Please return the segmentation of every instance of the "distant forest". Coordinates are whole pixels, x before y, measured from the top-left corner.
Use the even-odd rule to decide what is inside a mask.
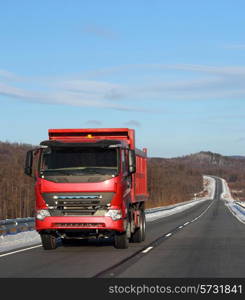
[[[245,190],[245,159],[232,158],[226,159],[226,157],[207,152],[202,152],[197,154],[176,158],[169,159],[159,158],[148,158],[148,188],[150,197],[146,207],[153,207],[171,204],[189,200],[193,197],[194,193],[201,192],[203,185],[202,174],[213,174],[227,179],[233,190],[237,191],[241,199]],[[0,142],[0,219],[23,217],[34,216],[35,201],[34,194],[34,180],[23,173],[26,152],[33,147],[32,145],[4,142]]]
[[[150,197],[146,207],[153,207],[173,204],[186,201],[192,199],[195,193],[201,192],[203,185],[203,181],[201,172],[192,168],[192,166],[185,165],[180,162],[177,162],[172,159],[154,158],[148,158],[148,189]]]
[[[34,206],[35,208],[33,185],[33,180],[24,174],[24,164],[26,152],[32,148],[31,145],[12,143],[0,142],[0,219],[34,216]]]

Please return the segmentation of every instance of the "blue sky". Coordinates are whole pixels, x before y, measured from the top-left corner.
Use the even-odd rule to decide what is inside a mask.
[[[0,17],[0,82],[1,124],[0,140],[36,144],[47,138],[47,128],[135,127],[138,147],[147,147],[150,156],[169,157],[180,156],[204,150],[216,152],[226,155],[245,155],[245,32],[245,1],[187,1],[155,1],[108,1],[60,1],[12,1],[1,2]]]

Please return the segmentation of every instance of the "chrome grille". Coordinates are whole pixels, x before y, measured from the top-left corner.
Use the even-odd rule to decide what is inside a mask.
[[[107,209],[107,206],[111,201],[113,197],[114,193],[107,193],[103,192],[101,193],[71,193],[67,194],[63,193],[43,193],[43,197],[47,204],[48,205],[51,216],[90,216],[95,214],[99,210],[103,210]]]

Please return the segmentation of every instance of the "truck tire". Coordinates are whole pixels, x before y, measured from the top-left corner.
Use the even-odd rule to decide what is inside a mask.
[[[145,240],[145,216],[144,211],[141,211],[140,218],[140,227],[138,227],[132,235],[131,240],[131,242],[135,243],[139,243]]]
[[[142,241],[145,241],[146,233],[146,222],[145,213],[146,212],[142,211],[142,217],[143,221],[142,219],[143,224],[142,231]]]
[[[45,250],[51,250],[57,248],[57,243],[55,235],[49,234],[41,234],[42,245]]]
[[[127,249],[129,245],[129,239],[131,235],[130,230],[130,224],[128,221],[127,226],[127,228],[125,232],[116,232],[115,236],[114,237],[114,247],[118,249]]]
[[[128,237],[126,232],[122,232],[124,233],[116,233],[114,237],[114,247],[118,249],[127,249],[129,245],[129,242]]]

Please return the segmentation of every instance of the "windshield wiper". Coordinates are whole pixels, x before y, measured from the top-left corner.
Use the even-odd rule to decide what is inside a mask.
[[[43,170],[39,173],[44,174],[46,173],[48,175],[47,173],[51,173],[50,176],[52,173],[56,173],[56,176],[58,172],[58,175],[63,174],[61,175],[65,175],[69,176],[74,174],[72,172],[67,170],[68,171],[62,170],[55,170],[49,169],[47,170]]]
[[[88,174],[93,174],[108,175],[113,175],[117,174],[117,170],[115,169],[99,168],[93,167],[95,168],[86,168],[84,171]]]
[[[89,167],[84,167],[86,168],[78,169],[66,169],[68,170],[60,169],[53,169],[41,170],[40,174],[53,175],[55,172],[55,175],[60,175],[60,174],[69,176],[76,175],[74,176],[83,175],[97,174],[102,175],[113,175],[117,174],[117,170],[114,170],[105,168]]]

